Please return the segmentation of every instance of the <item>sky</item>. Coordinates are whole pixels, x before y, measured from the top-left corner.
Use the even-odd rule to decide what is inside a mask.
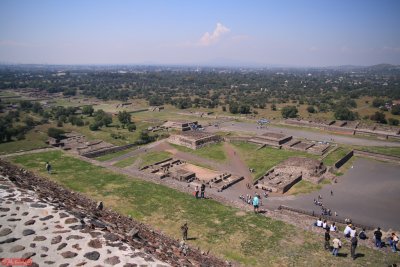
[[[66,1],[46,0],[0,0],[0,63],[77,64],[163,64],[249,66],[318,66],[394,64],[400,64],[400,0],[274,0],[144,0],[140,1],[116,0],[70,0]]]

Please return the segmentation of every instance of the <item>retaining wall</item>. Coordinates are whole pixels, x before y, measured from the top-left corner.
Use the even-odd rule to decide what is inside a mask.
[[[342,166],[352,157],[353,157],[354,153],[354,151],[350,151],[349,153],[345,155],[342,159],[338,160],[334,165],[336,168],[340,168]]]
[[[127,144],[129,145],[113,147],[106,149],[101,150],[82,154],[82,156],[89,158],[93,158],[117,152],[125,150],[135,146],[135,144]]]

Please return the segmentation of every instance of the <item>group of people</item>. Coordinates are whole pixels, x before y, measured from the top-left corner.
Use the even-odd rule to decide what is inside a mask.
[[[399,239],[397,235],[393,232],[388,238],[388,242],[390,247],[393,252],[397,252],[398,251],[397,246]],[[382,242],[382,233],[380,227],[378,227],[376,231],[374,233],[375,242],[375,246],[379,248],[382,248],[384,244],[384,242]]]
[[[339,251],[342,246],[342,243],[339,236],[333,239],[332,243],[332,247],[331,249],[330,243],[331,235],[330,237],[330,232],[337,232],[337,228],[334,222],[329,227],[325,219],[323,222],[320,217],[315,224],[316,226],[321,227],[325,229],[324,240],[325,240],[324,244],[324,248],[327,250],[331,251],[332,255],[334,256],[338,256]],[[345,237],[349,237],[350,239],[351,244],[350,251],[352,259],[355,260],[356,258],[356,250],[358,243],[357,233],[355,227],[350,224],[348,224],[345,229],[344,233]],[[363,228],[363,232],[365,236],[365,232]]]
[[[259,194],[255,192],[254,197],[249,194],[246,194],[246,196],[242,195],[239,196],[239,200],[240,199],[247,204],[252,205],[254,209],[254,212],[257,213],[259,212],[259,208],[262,204],[262,200]],[[267,197],[266,195],[265,197]]]
[[[314,204],[321,207],[321,215],[326,216],[332,216],[332,211],[324,206],[322,200],[322,196],[320,195],[319,194],[318,199],[313,198],[315,199],[313,200]],[[331,189],[331,196],[333,196],[333,192]],[[337,216],[337,214],[335,211],[335,216]]]
[[[200,189],[199,191],[199,186],[196,185],[195,187],[195,191],[194,194],[196,199],[201,198],[205,198],[205,185],[203,182],[200,187]],[[200,197],[199,195],[200,192]]]

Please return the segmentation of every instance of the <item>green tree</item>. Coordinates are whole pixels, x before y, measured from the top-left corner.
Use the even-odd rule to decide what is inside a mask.
[[[124,127],[129,124],[131,123],[131,114],[126,111],[122,111],[121,113],[121,110],[118,114],[118,119],[121,123],[123,126]]]
[[[399,124],[399,120],[398,119],[390,118],[388,120],[389,125],[398,126]]]
[[[61,129],[55,128],[49,128],[47,132],[48,136],[59,140],[60,139],[62,139],[64,137],[65,131]]]
[[[94,110],[93,106],[89,105],[85,106],[82,108],[82,113],[86,115],[92,116],[94,112]]]
[[[392,106],[391,113],[394,115],[400,115],[400,104],[395,104],[397,105]]]
[[[282,117],[285,118],[293,118],[297,117],[298,111],[298,109],[294,106],[285,106],[281,111]]]
[[[131,123],[127,125],[127,128],[129,132],[132,132],[136,130],[136,125],[133,123]]]
[[[105,126],[108,127],[112,122],[112,116],[101,109],[99,110],[97,110],[94,114],[94,119],[96,123],[97,123],[99,127]]]
[[[356,113],[355,113],[351,111],[346,107],[339,106],[339,107],[335,109],[334,117],[339,120],[347,120],[352,121],[356,119]]]
[[[308,112],[311,113],[316,113],[316,108],[315,110],[314,106],[308,106],[307,109]]]
[[[91,131],[95,131],[99,130],[100,127],[98,123],[96,122],[91,123],[89,126],[89,128]]]
[[[387,123],[385,116],[386,115],[382,112],[378,111],[373,115],[371,115],[370,119],[379,123],[387,124],[385,123]]]

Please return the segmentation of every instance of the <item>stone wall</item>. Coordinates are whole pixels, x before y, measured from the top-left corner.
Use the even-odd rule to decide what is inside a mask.
[[[333,165],[337,168],[339,168],[344,165],[347,161],[353,157],[354,153],[355,152],[351,151],[349,153],[345,155],[342,159],[339,160]]]
[[[113,233],[116,240],[123,242],[134,248],[149,254],[162,261],[170,264],[174,266],[230,266],[227,262],[206,254],[195,248],[188,247],[186,256],[181,253],[179,249],[180,245],[178,240],[173,239],[159,232],[152,229],[148,226],[120,214],[109,209],[98,210],[96,202],[76,192],[72,192],[56,183],[36,175],[23,169],[17,167],[6,161],[0,159],[0,175],[7,177],[17,186],[23,189],[35,191],[38,196],[43,199],[50,200],[53,204],[74,214],[78,217],[85,218],[89,217],[96,221],[100,221],[106,225],[107,231]],[[136,232],[134,237],[129,234],[133,230]]]
[[[112,147],[107,149],[91,152],[83,154],[82,155],[82,156],[90,158],[93,158],[117,152],[125,150],[135,146],[135,144],[129,144],[124,146]]]

